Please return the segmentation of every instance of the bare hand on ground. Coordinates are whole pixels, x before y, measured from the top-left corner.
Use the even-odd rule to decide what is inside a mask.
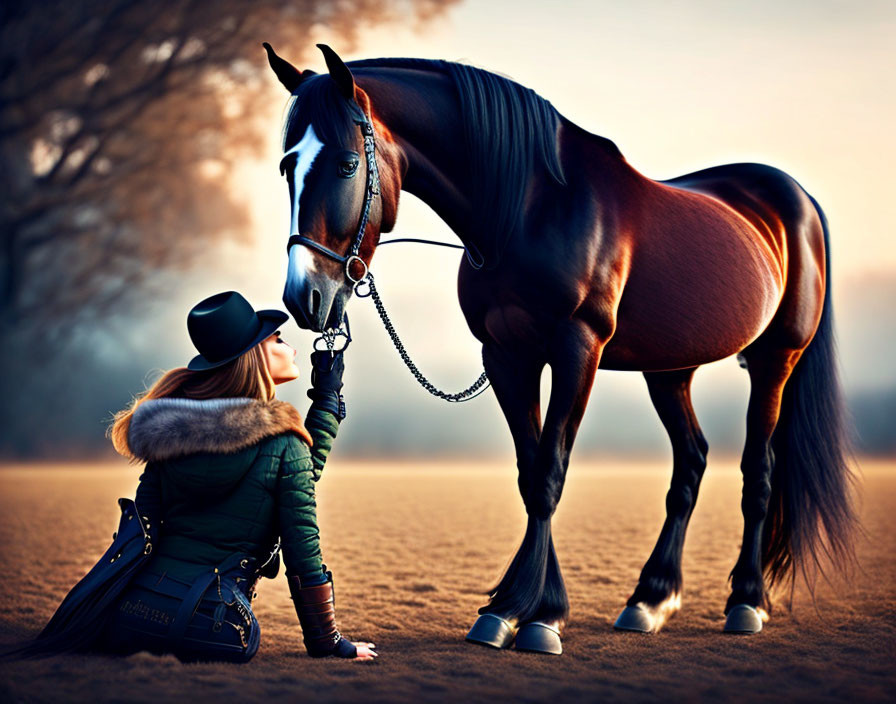
[[[368,660],[372,660],[379,656],[375,649],[375,644],[367,642],[353,642],[353,644],[356,648],[357,652],[357,656],[353,659],[357,661]]]

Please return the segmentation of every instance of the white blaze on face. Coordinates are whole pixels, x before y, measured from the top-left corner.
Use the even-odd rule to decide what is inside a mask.
[[[294,153],[297,157],[293,173],[294,196],[291,206],[291,226],[290,234],[299,234],[299,219],[300,201],[306,178],[312,167],[315,159],[324,146],[317,136],[313,128],[310,124],[300,141],[285,153],[284,157]],[[290,250],[287,283],[292,285],[301,284],[305,277],[306,273],[314,271],[315,267],[314,260],[308,248],[301,245],[294,245]]]
[[[287,287],[291,288],[296,287],[301,288],[308,273],[314,272],[316,268],[315,262],[310,249],[304,245],[296,244],[290,248],[289,254],[287,278]]]

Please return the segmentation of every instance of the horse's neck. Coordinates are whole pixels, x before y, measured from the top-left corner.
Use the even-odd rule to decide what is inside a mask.
[[[471,240],[470,227],[472,193],[468,192],[468,166],[465,159],[463,128],[456,97],[449,78],[441,73],[416,70],[380,68],[373,72],[358,70],[355,79],[370,98],[375,118],[386,125],[406,167],[400,188],[422,199],[467,245],[479,245]]]
[[[366,67],[355,70],[356,81],[370,97],[375,118],[381,120],[388,129],[406,167],[400,189],[410,192],[428,204],[468,247],[484,251],[472,226],[474,196],[457,92],[450,77],[442,72],[419,69],[386,67]],[[562,166],[567,172],[568,187],[564,189],[565,197],[573,199],[587,198],[612,201],[617,197],[620,183],[644,178],[629,166],[613,142],[583,129],[561,117]],[[575,178],[569,181],[571,174],[592,174],[590,179]],[[559,193],[550,199],[554,206],[558,205]]]

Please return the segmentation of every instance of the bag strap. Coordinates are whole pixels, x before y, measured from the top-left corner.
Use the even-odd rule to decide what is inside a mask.
[[[187,593],[178,609],[173,622],[169,629],[168,638],[174,648],[179,646],[184,636],[185,632],[205,593],[219,574],[224,574],[236,567],[246,558],[242,555],[236,553],[228,558],[218,566],[206,573],[200,575]]]

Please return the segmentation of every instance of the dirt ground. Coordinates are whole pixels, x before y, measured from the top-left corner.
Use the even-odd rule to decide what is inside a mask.
[[[798,593],[793,613],[779,606],[761,635],[728,637],[721,633],[728,575],[737,555],[742,525],[739,506],[740,478],[735,463],[711,459],[685,547],[683,609],[658,636],[617,633],[611,627],[656,539],[664,514],[663,502],[671,471],[662,463],[574,460],[554,525],[555,541],[573,607],[561,657],[489,650],[462,640],[484,600],[483,591],[496,579],[521,539],[525,522],[510,463],[331,463],[317,489],[324,556],[336,579],[338,621],[344,634],[376,642],[382,655],[374,664],[307,658],[284,577],[261,583],[255,609],[262,627],[262,645],[249,665],[181,664],[174,658],[140,654],[126,658],[82,655],[0,665],[0,698],[3,702],[74,701],[107,702],[291,701],[336,702],[456,701],[461,702],[528,701],[893,701],[896,691],[896,462],[863,461],[862,515],[868,537],[858,543],[861,571],[839,589],[820,588],[816,610],[805,594]],[[121,465],[6,466],[0,469],[0,557],[5,568],[5,597],[0,604],[0,648],[38,632],[66,592],[104,551],[117,524],[116,497],[132,495],[139,469]]]

